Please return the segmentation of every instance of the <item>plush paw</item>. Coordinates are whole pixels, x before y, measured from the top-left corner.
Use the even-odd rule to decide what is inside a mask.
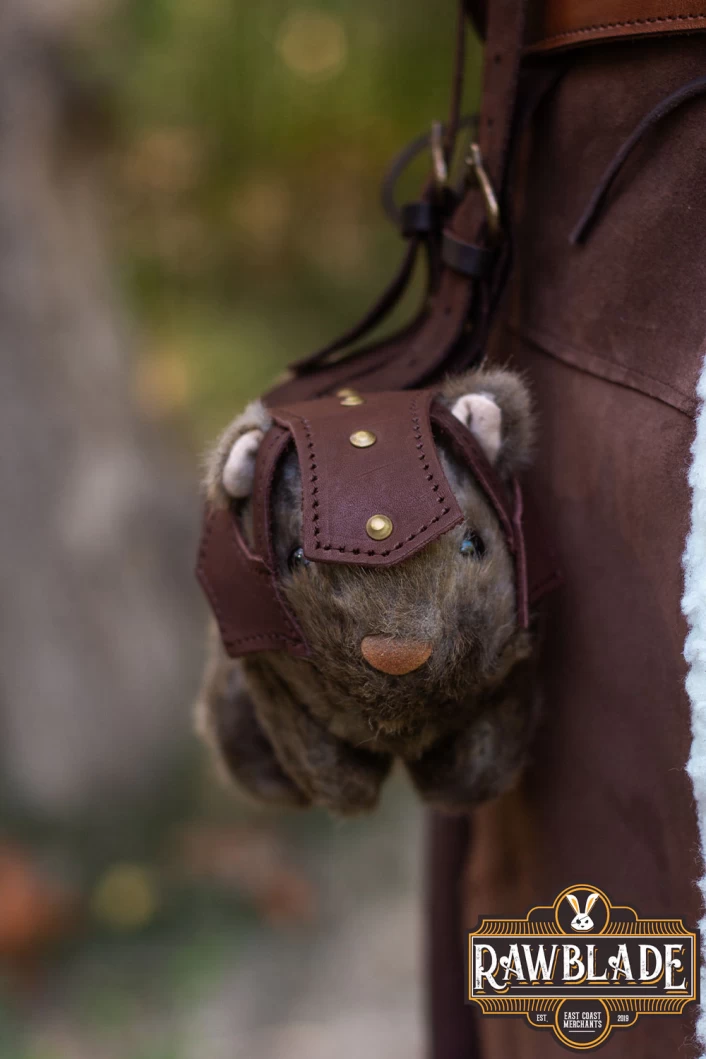
[[[512,787],[521,773],[522,761],[515,759],[510,762],[495,757],[493,750],[493,738],[487,730],[481,730],[471,739],[457,737],[433,748],[417,761],[407,764],[407,768],[416,789],[424,801],[436,808],[452,812],[465,811],[477,805],[494,798]]]
[[[249,688],[252,693],[258,720],[271,743],[279,763],[312,804],[325,808],[334,814],[347,816],[371,810],[377,803],[381,786],[391,767],[392,757],[357,748],[334,736],[311,715],[305,704],[297,699],[291,685],[258,658],[250,658],[246,664],[246,674]]]
[[[520,777],[528,755],[529,743],[538,718],[538,702],[528,682],[525,694],[513,694],[489,704],[480,717],[466,729],[442,740],[415,761],[405,763],[414,784],[424,800],[436,807],[452,811],[462,811],[494,798],[512,788]],[[527,666],[518,667],[518,675],[527,672]]]
[[[240,673],[234,668],[220,690],[209,698],[202,699],[198,709],[198,727],[215,750],[226,776],[247,796],[258,802],[273,806],[307,807],[311,801],[281,766],[270,742],[258,722],[252,700],[241,682]]]
[[[357,750],[317,728],[311,746],[307,750],[302,747],[296,763],[292,765],[298,783],[307,793],[312,803],[325,808],[335,815],[346,816],[354,815],[372,810],[377,803],[382,784],[389,772],[392,760],[389,756]]]

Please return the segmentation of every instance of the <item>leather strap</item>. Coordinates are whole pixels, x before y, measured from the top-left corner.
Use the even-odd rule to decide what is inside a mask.
[[[502,187],[506,170],[524,34],[526,0],[493,0],[489,13],[484,63],[483,90],[478,133],[478,140],[486,171],[497,193]],[[467,275],[452,268],[446,265],[438,289],[433,296],[427,315],[414,338],[399,352],[403,355],[389,359],[382,368],[365,379],[365,388],[404,388],[415,385],[439,372],[464,332],[474,298],[478,295],[477,284],[470,283]],[[447,230],[450,238],[478,250],[490,250],[486,231],[484,203],[479,190],[472,186],[457,209]]]
[[[290,369],[299,375],[306,374],[317,369],[328,358],[356,342],[372,330],[388,316],[399,302],[406,290],[414,270],[422,240],[415,236],[410,241],[400,265],[391,282],[370,309],[346,332],[314,353],[290,365]],[[273,395],[279,393],[282,388],[277,388]]]
[[[437,376],[447,365],[460,339],[468,339],[466,327],[473,301],[480,317],[486,317],[493,300],[490,295],[492,276],[483,281],[487,290],[478,289],[481,283],[470,281],[467,271],[459,271],[446,261],[436,289],[412,325],[386,341],[358,352],[352,357],[324,365],[318,356],[316,371],[306,377],[296,377],[279,386],[266,397],[268,404],[286,404],[322,395],[352,382],[366,392],[409,388],[423,384]],[[485,167],[497,194],[502,188],[506,171],[525,27],[526,0],[492,0],[487,30],[483,82],[483,92],[478,137]],[[470,187],[447,228],[447,247],[454,265],[467,264],[470,259],[485,260],[483,252],[491,249],[486,231],[484,203],[478,189]],[[471,362],[479,341],[470,347],[465,359]],[[345,342],[333,343],[336,352],[345,353]]]
[[[253,500],[255,553],[250,550],[241,532],[238,516],[234,508],[206,508],[197,562],[196,576],[211,606],[226,651],[232,658],[263,650],[284,650],[294,655],[306,657],[309,651],[298,623],[288,608],[279,588],[271,533],[270,504],[271,490],[277,466],[291,442],[288,432],[275,427],[269,431],[258,452]]]
[[[263,560],[249,551],[240,531],[235,513],[229,509],[206,509],[199,550],[196,576],[210,604],[228,655],[235,657],[260,650],[285,650],[296,655],[305,656],[309,653],[296,623],[281,605],[271,572]]]
[[[456,419],[448,408],[436,401],[432,408],[432,421],[456,450],[463,463],[470,467],[475,478],[498,518],[515,565],[515,576],[517,620],[520,627],[525,628],[529,627],[529,598],[526,559],[522,525],[523,507],[521,490],[516,480],[512,479],[510,496],[472,434]]]
[[[706,4],[702,0],[599,0],[535,0],[530,7],[528,22],[527,53],[553,51],[601,41],[657,34],[706,31]]]

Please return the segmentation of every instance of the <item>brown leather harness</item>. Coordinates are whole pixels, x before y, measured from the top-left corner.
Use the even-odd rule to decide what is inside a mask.
[[[302,630],[285,602],[278,574],[272,524],[272,489],[279,466],[293,443],[296,448],[303,490],[303,551],[307,560],[380,568],[402,563],[464,520],[437,453],[436,439],[442,437],[471,472],[497,518],[514,563],[518,624],[525,629],[529,623],[529,591],[522,521],[522,496],[516,480],[506,488],[470,431],[429,390],[377,393],[350,407],[337,397],[323,398],[271,410],[274,423],[263,440],[257,457],[253,498],[253,550],[247,546],[234,508],[214,509],[207,513],[196,572],[213,610],[227,653],[235,657],[262,650],[283,650],[300,657],[309,653]],[[389,525],[385,536],[378,540],[366,530],[371,518],[383,516]],[[374,442],[360,449],[350,442],[362,426]],[[534,589],[542,583],[534,576]]]

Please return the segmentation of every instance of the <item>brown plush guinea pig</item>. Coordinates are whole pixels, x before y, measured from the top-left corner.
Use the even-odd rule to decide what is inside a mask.
[[[372,808],[394,757],[402,759],[423,799],[447,809],[462,809],[500,793],[511,785],[523,765],[537,713],[532,677],[532,632],[517,623],[513,562],[494,511],[472,475],[443,440],[436,441],[440,460],[465,520],[401,563],[383,569],[308,561],[302,551],[302,484],[297,456],[291,450],[279,470],[273,486],[273,534],[281,588],[309,643],[310,657],[302,658],[278,651],[265,651],[237,660],[227,657],[214,624],[205,680],[198,708],[199,724],[239,788],[258,800],[272,804],[321,805],[340,815]],[[528,392],[521,377],[507,370],[476,370],[440,385],[438,397],[471,431],[502,480],[514,474],[530,460],[534,425]],[[226,430],[208,461],[206,488],[211,505],[236,505],[246,541],[253,534],[249,497],[258,446],[273,421],[260,401],[251,404]]]

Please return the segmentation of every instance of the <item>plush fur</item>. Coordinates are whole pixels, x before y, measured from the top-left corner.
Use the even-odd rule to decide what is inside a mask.
[[[228,659],[215,633],[212,638],[211,657],[199,708],[202,724],[233,778],[252,796],[268,802],[323,805],[341,815],[372,808],[394,757],[401,757],[421,795],[435,805],[462,810],[509,787],[523,764],[537,713],[531,676],[533,635],[516,626],[513,564],[497,520],[467,468],[442,444],[439,451],[446,474],[466,520],[407,561],[387,569],[312,563],[290,571],[289,558],[301,541],[301,482],[296,454],[292,451],[281,465],[273,489],[274,535],[279,575],[289,605],[297,617],[312,651],[310,660],[265,651],[238,661]],[[493,436],[498,417],[484,415],[476,433],[503,476],[516,471],[530,460],[534,428],[529,396],[523,381],[510,371],[475,371],[441,386],[440,396],[452,409],[463,395],[480,394],[496,403],[501,413],[500,446]],[[431,657],[416,670],[394,677],[371,667],[361,655],[361,640],[371,634],[431,642]],[[232,503],[223,487],[223,472],[235,441],[250,430],[266,431],[270,420],[263,406],[255,402],[227,429],[210,460],[205,483],[211,503]],[[486,548],[481,558],[463,556],[460,545],[470,529],[480,536]],[[250,537],[250,508],[246,501],[239,511],[246,537]],[[469,402],[462,408],[487,410],[487,402]]]

